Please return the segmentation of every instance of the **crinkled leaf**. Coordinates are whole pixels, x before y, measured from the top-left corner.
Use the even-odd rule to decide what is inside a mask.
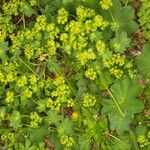
[[[113,86],[112,84],[111,90],[113,94],[116,98],[124,113],[126,113],[131,116],[133,116],[134,113],[138,113],[138,112],[142,111],[143,107],[144,107],[142,101],[138,100],[137,97],[139,96],[141,88],[140,87],[137,83],[136,81],[128,79],[129,78],[126,78],[122,80],[117,80],[115,84]]]
[[[59,125],[60,121],[64,118],[60,115],[59,116],[57,111],[50,110],[52,111],[48,111],[47,114],[48,114],[47,121],[50,123],[54,123],[55,125]]]
[[[110,21],[115,24],[117,28],[116,27],[116,31],[120,32],[124,31],[128,33],[129,34],[131,34],[135,32],[138,28],[136,22],[134,21],[134,17],[135,13],[133,8],[130,6],[124,6],[123,8],[119,0],[113,0],[113,5],[110,9],[109,11],[101,11],[100,13],[104,16]]]
[[[116,129],[117,133],[122,134],[124,130],[125,131],[128,130],[128,127],[131,122],[132,121],[130,117],[126,116],[122,117],[119,117],[121,116],[117,114],[112,116],[110,114],[109,116],[109,120],[111,124],[110,125],[111,129],[114,130]]]
[[[48,62],[48,70],[51,72],[58,73],[60,70],[59,64],[57,59],[55,57],[51,58]]]
[[[119,140],[115,139],[113,141],[111,145],[112,150],[131,150],[131,146],[129,136],[122,136],[117,138],[119,138]]]
[[[79,142],[79,149],[82,150],[90,150],[91,148],[90,144],[89,143],[86,139],[82,138],[80,138],[78,142]]]
[[[0,59],[2,59],[3,60],[8,58],[6,52],[10,49],[8,47],[8,43],[6,42],[0,42]]]
[[[32,16],[35,12],[35,10],[33,8],[26,4],[26,6],[25,4],[22,8],[21,6],[20,12],[21,12],[26,15],[26,16],[31,17],[31,14]]]
[[[30,140],[33,142],[38,142],[38,143],[43,141],[44,140],[44,136],[45,137],[49,134],[48,129],[50,127],[46,126],[40,126],[42,127],[30,129],[29,133],[30,131]]]
[[[13,112],[11,116],[10,122],[10,126],[14,126],[12,127],[16,128],[21,126],[21,119],[20,112],[18,111],[13,111]]]
[[[102,112],[107,115],[108,115],[110,121],[111,127],[112,130],[116,130],[118,134],[121,134],[128,129],[128,127],[134,117],[134,113],[137,113],[142,111],[144,107],[143,102],[138,99],[137,98],[138,94],[139,96],[140,88],[136,82],[127,78],[122,79],[124,80],[117,80],[111,88],[111,92],[117,103],[119,107],[119,108],[118,108],[113,99],[106,100],[102,103],[103,105],[103,107]],[[120,107],[122,114],[120,113],[119,109]],[[111,97],[112,99],[112,96]]]
[[[149,78],[150,76],[150,44],[146,44],[143,46],[143,50],[141,55],[136,58],[136,62],[139,72],[144,76]]]
[[[85,84],[87,84],[85,79],[83,78],[79,79],[76,83],[78,88],[77,94],[80,96],[84,94],[82,93],[85,93],[87,89],[87,85]]]
[[[73,123],[70,119],[66,118],[65,120],[64,118],[58,128],[58,131],[60,135],[65,135],[63,134],[67,135],[71,135],[73,132]]]

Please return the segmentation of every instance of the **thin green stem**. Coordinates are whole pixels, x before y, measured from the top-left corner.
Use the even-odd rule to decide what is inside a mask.
[[[25,23],[26,25],[25,20],[25,18],[24,13],[22,17],[23,23],[24,29],[25,27]]]
[[[39,105],[35,100],[31,99],[30,98],[31,101],[38,105]]]
[[[22,62],[31,72],[37,76],[38,76],[36,72],[28,65],[20,58],[17,59]]]
[[[115,23],[115,20],[110,10],[109,9],[109,13],[112,19],[113,23]]]
[[[109,136],[115,139],[121,143],[125,145],[125,143],[115,136],[109,133],[107,133]]]
[[[136,138],[134,133],[131,129],[129,133],[130,133],[130,139],[131,139],[135,150],[139,150],[139,149],[136,139]]]
[[[118,109],[118,111],[119,111],[121,116],[124,117],[124,114],[121,109],[117,101],[117,100],[109,89],[109,88],[106,87],[106,89],[112,98],[115,104]]]
[[[23,16],[21,16],[21,18],[19,20],[16,24],[19,24],[22,20]]]
[[[127,0],[126,5],[125,3],[125,8],[128,4],[129,0]]]

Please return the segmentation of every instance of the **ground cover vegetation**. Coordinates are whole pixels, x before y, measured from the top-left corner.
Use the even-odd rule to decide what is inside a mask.
[[[150,0],[42,0],[0,0],[0,149],[5,150],[146,150],[150,149],[150,80]]]

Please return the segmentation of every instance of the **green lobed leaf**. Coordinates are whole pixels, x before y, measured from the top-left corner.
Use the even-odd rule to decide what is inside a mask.
[[[134,117],[134,114],[142,111],[144,107],[143,102],[138,99],[137,98],[140,92],[140,88],[136,81],[131,80],[127,77],[123,79],[124,80],[118,79],[111,87],[111,91],[109,91],[111,99],[107,100],[106,99],[103,103],[102,102],[103,106],[102,112],[107,115],[108,115],[112,130],[116,130],[118,134],[121,134],[128,129],[128,127]]]
[[[149,79],[150,75],[150,44],[145,44],[142,49],[143,50],[141,55],[136,58],[136,64],[139,71],[144,77],[148,77]]]
[[[15,110],[14,110],[11,116],[10,122],[10,126],[14,126],[12,127],[16,128],[21,126],[21,119],[20,112]]]
[[[101,12],[109,21],[113,21],[112,22],[115,26],[115,31],[120,32],[124,31],[128,33],[128,34],[132,34],[133,33],[138,29],[137,24],[134,20],[134,16],[135,14],[134,9],[130,6],[126,6],[122,7],[121,2],[118,0],[113,0],[113,5],[108,12],[104,11],[105,12],[101,11]]]
[[[29,130],[30,134],[30,140],[33,142],[39,142],[39,143],[43,141],[44,140],[44,136],[45,137],[49,134],[48,129],[50,127],[46,126],[42,126],[38,128],[32,128]]]

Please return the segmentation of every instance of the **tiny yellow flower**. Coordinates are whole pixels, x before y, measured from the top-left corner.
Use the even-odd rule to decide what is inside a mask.
[[[77,112],[73,112],[71,116],[72,119],[77,119],[78,117],[78,113]]]

